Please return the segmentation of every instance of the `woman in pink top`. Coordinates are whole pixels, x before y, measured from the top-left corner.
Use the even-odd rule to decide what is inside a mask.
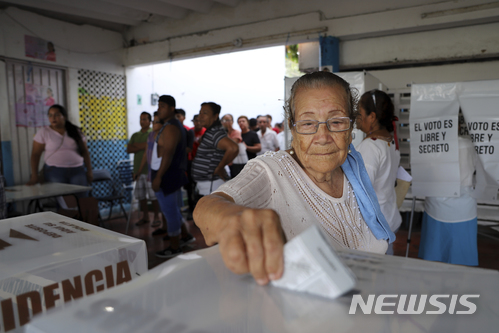
[[[27,185],[33,185],[39,182],[38,173],[38,166],[42,153],[45,152],[44,157],[44,177],[46,182],[55,182],[79,185],[86,185],[92,182],[92,171],[90,157],[85,138],[80,129],[68,120],[66,109],[60,105],[52,105],[48,111],[50,126],[39,129],[33,139],[33,147],[31,157],[31,178]]]

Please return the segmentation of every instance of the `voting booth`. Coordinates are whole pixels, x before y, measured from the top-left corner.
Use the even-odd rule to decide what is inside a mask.
[[[339,72],[334,74],[342,78],[349,83],[352,88],[356,89],[359,98],[364,92],[375,89],[386,91],[387,87],[378,79],[369,73],[367,72]],[[285,102],[290,98],[292,85],[300,78],[298,77],[289,78],[285,77]],[[356,147],[363,140],[365,136],[363,132],[354,128],[352,135],[352,142]],[[290,148],[291,134],[287,126],[288,122],[287,115],[284,116],[285,131],[286,149]],[[355,124],[351,125],[355,127]]]
[[[119,333],[131,332],[152,333],[163,332],[196,333],[245,332],[251,333],[314,332],[478,332],[491,332],[496,330],[499,311],[499,271],[464,267],[401,257],[387,256],[352,250],[337,251],[340,257],[356,276],[357,282],[354,290],[336,299],[332,299],[284,289],[270,285],[260,287],[251,276],[234,274],[225,267],[219,250],[217,246],[182,255],[154,268],[138,279],[82,300],[67,309],[58,309],[29,323],[26,328],[26,333],[64,333],[68,332]],[[354,302],[354,295],[362,297],[365,302],[364,310]],[[438,304],[432,301],[438,296]],[[471,305],[466,306],[465,297]]]
[[[413,84],[411,94],[410,131],[411,161],[411,168],[413,180],[412,194],[415,196],[460,197],[459,151],[458,146],[458,116],[461,109],[465,124],[464,128],[465,134],[472,141],[477,155],[476,176],[476,184],[473,196],[478,199],[487,200],[497,200],[497,193],[499,186],[499,80],[437,84]]]
[[[148,271],[148,266],[146,245],[144,241],[104,229],[50,212],[45,212],[0,221],[0,303],[1,311],[0,332],[23,332],[24,327],[35,315],[39,315],[53,308],[66,307],[76,300],[87,297],[129,282]]]

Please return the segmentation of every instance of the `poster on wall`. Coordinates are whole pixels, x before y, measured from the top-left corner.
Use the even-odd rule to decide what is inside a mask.
[[[56,57],[55,48],[53,43],[37,37],[25,35],[25,56],[28,57],[50,61],[56,61]]]
[[[461,83],[461,91],[458,96],[463,115],[466,123],[466,127],[474,146],[478,158],[477,175],[477,191],[481,191],[476,196],[491,200],[495,200],[499,183],[499,80],[492,80],[488,81],[468,82]],[[484,170],[480,173],[478,170]]]
[[[459,105],[456,90],[456,84],[428,84],[426,85],[413,85],[411,93],[410,132],[411,166],[413,180],[412,189],[413,195],[418,196],[460,197],[459,154],[458,139],[458,117]]]
[[[38,127],[49,126],[50,124],[47,114],[48,108],[56,103],[57,96],[55,96],[54,89],[49,86],[40,85],[28,83],[25,83],[25,96],[16,102],[16,126],[21,127]]]

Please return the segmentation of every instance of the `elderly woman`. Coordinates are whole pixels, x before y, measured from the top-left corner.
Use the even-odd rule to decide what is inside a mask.
[[[208,245],[218,243],[225,265],[235,273],[251,273],[260,285],[280,278],[283,272],[283,246],[285,239],[289,240],[314,224],[322,228],[335,248],[349,248],[385,254],[389,242],[394,241],[394,236],[382,215],[362,160],[351,144],[352,122],[355,118],[355,101],[348,83],[334,74],[325,72],[316,72],[302,77],[293,85],[286,109],[293,138],[291,149],[287,151],[269,152],[249,162],[239,176],[219,187],[217,191],[201,200],[194,212],[194,220],[201,230]]]

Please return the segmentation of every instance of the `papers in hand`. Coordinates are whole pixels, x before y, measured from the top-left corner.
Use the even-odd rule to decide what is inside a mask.
[[[292,290],[310,293],[324,297],[335,298],[351,290],[355,285],[355,277],[348,267],[343,264],[333,249],[327,242],[317,226],[312,226],[302,233],[284,245],[284,273],[281,279],[270,282],[275,286]]]
[[[403,180],[407,182],[411,182],[412,180],[412,176],[401,166],[399,166],[397,173],[397,179],[399,179]]]

